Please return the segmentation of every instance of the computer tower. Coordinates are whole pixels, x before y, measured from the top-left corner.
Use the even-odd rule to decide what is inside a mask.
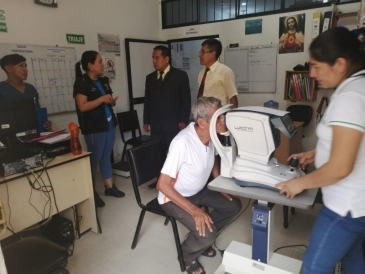
[[[69,220],[57,214],[52,217],[48,224],[46,224],[44,229],[42,233],[44,237],[45,237],[58,244],[61,246],[66,247],[66,248],[70,246],[74,243],[75,235],[74,229],[72,221]]]

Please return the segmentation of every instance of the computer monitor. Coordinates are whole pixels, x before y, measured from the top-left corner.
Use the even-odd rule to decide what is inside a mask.
[[[0,141],[4,143],[8,146],[12,146],[12,143],[23,142],[30,141],[30,140],[39,136],[38,126],[36,112],[36,107],[33,99],[28,99],[24,100],[0,100]]]

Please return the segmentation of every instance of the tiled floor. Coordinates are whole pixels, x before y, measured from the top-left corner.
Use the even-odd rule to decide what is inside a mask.
[[[103,232],[102,234],[96,234],[92,232],[86,233],[82,238],[75,241],[74,255],[69,258],[68,270],[73,274],[116,274],[124,273],[128,274],[157,273],[162,274],[181,273],[179,266],[171,225],[164,226],[164,218],[147,212],[142,227],[138,243],[135,249],[131,249],[132,241],[139,216],[140,210],[136,202],[130,178],[115,176],[115,184],[126,193],[126,197],[120,199],[104,196],[101,182],[97,187],[99,193],[106,203],[105,207],[98,210]],[[296,210],[296,214],[289,217],[289,229],[284,229],[282,225],[283,219],[282,206],[276,206],[275,219],[274,249],[285,245],[308,244],[310,232],[320,205],[316,205],[313,210]],[[224,230],[216,240],[216,244],[219,249],[225,249],[232,240],[244,243],[251,244],[251,229],[250,225],[251,211],[251,205],[238,219]],[[199,258],[207,274],[213,274],[222,261],[222,257],[218,253],[215,258],[209,258],[203,257]],[[278,253],[298,259],[302,258],[305,247],[294,247],[279,250]],[[157,196],[157,190],[148,189],[146,185],[141,189],[141,193],[148,201]],[[179,228],[180,238],[183,238],[187,231],[181,224]],[[247,205],[249,199],[242,199],[243,208]]]

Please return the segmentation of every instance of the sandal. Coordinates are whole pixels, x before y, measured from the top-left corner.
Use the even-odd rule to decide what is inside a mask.
[[[216,250],[210,246],[210,247],[207,248],[201,255],[203,256],[212,258],[216,256]]]
[[[203,266],[199,263],[200,262],[196,259],[191,262],[185,262],[185,269],[188,274],[192,274],[200,268],[203,270],[200,274],[205,274],[206,272],[205,273]]]

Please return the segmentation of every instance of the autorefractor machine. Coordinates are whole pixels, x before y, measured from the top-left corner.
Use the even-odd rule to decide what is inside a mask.
[[[240,186],[245,187],[266,188],[277,192],[280,190],[275,187],[276,184],[297,177],[305,175],[301,170],[297,169],[298,163],[298,159],[292,159],[288,166],[278,163],[274,156],[275,150],[280,144],[280,131],[287,137],[290,138],[296,134],[297,130],[288,112],[264,107],[243,107],[232,109],[228,105],[217,110],[211,119],[210,128],[211,139],[221,158],[221,177],[231,178]],[[236,260],[240,260],[240,266],[243,263],[245,270],[238,273],[295,273],[273,267],[263,267],[263,264],[270,264],[270,258],[272,255],[272,209],[274,205],[263,200],[257,200],[253,206],[253,212],[251,221],[252,229],[252,247],[251,258],[229,258],[233,264]],[[225,134],[225,141],[222,145],[217,136],[216,129],[216,123],[217,119],[221,114],[225,114],[225,120],[228,130]]]

